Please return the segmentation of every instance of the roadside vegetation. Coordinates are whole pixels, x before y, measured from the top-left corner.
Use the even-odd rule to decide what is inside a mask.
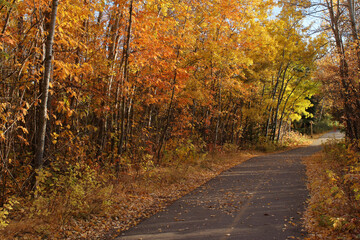
[[[358,83],[360,64],[358,28],[360,3],[354,1],[264,0],[245,1],[229,0],[189,1],[155,0],[140,1],[128,0],[60,0],[0,0],[0,233],[5,238],[21,238],[28,234],[30,239],[42,238],[89,237],[97,228],[110,229],[114,227],[120,230],[143,217],[146,211],[152,212],[157,203],[168,202],[210,178],[226,167],[239,162],[235,158],[229,160],[216,154],[258,150],[268,152],[306,144],[306,139],[298,133],[311,134],[328,129],[334,119],[344,125],[348,142],[354,146],[360,138],[360,87]],[[311,27],[303,24],[314,6],[314,13],[322,13],[325,21],[319,34],[311,35]],[[105,219],[112,219],[120,226],[113,226]]]
[[[310,140],[304,136],[293,133],[290,138],[284,138],[283,144],[260,143],[251,150],[239,150],[237,145],[226,144],[220,151],[213,153],[203,153],[189,142],[176,150],[166,153],[162,166],[156,166],[150,158],[139,167],[129,166],[129,170],[117,176],[94,170],[84,163],[80,163],[67,169],[61,169],[54,165],[44,168],[39,177],[39,186],[35,192],[36,196],[35,200],[30,201],[30,197],[21,197],[11,198],[0,211],[0,219],[2,226],[8,225],[0,234],[0,239],[94,239],[116,236],[125,230],[135,225],[143,219],[159,211],[169,204],[222,172],[255,156],[263,153],[254,149],[264,149],[268,152],[281,150],[301,145]]]
[[[313,77],[317,67],[316,60],[326,52],[326,35],[311,37],[307,34],[308,28],[301,23],[305,17],[303,6],[291,4],[285,0],[228,1],[118,0],[101,1],[97,0],[78,1],[72,0],[0,0],[0,223],[1,233],[14,238],[29,234],[31,238],[63,238],[87,232],[86,228],[94,232],[104,219],[112,219],[120,225],[143,216],[142,211],[178,195],[210,178],[228,164],[224,158],[212,160],[218,153],[254,150],[270,152],[293,145],[292,123],[313,115],[306,110],[313,105],[311,98],[320,93],[321,82]],[[278,10],[277,16],[272,16],[275,6]]]
[[[343,141],[337,141],[333,140],[324,145],[324,151],[304,161],[307,166],[308,186],[310,193],[310,197],[305,215],[305,226],[309,234],[308,239],[360,239],[360,155],[354,146]]]

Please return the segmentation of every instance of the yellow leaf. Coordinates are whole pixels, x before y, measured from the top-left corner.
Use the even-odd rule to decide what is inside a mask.
[[[27,129],[21,126],[18,126],[18,129],[20,129],[26,134],[28,134],[29,133]]]

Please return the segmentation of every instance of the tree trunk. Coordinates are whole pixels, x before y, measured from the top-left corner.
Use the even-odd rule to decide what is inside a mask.
[[[220,78],[219,83],[219,89],[218,106],[218,114],[216,122],[215,130],[214,143],[214,150],[216,150],[217,143],[218,141],[218,137],[219,127],[221,119],[222,111],[222,81]]]
[[[122,155],[123,151],[124,135],[126,134],[125,131],[125,125],[126,105],[126,101],[125,82],[128,81],[128,69],[129,61],[130,47],[131,31],[132,27],[133,11],[133,0],[131,0],[129,8],[129,22],[127,30],[127,36],[125,46],[126,47],[123,52],[124,65],[123,76],[123,82],[121,87],[122,89],[122,94],[121,121],[120,132],[118,148],[118,156]],[[118,165],[116,168],[118,169]]]
[[[341,14],[339,7],[341,1],[337,0],[337,7],[335,7],[333,1],[327,1],[327,8],[329,12],[330,18],[331,29],[334,35],[336,46],[336,50],[339,57],[339,63],[340,61],[339,67],[340,77],[343,90],[341,92],[341,96],[344,102],[345,117],[346,125],[346,135],[350,140],[358,139],[356,127],[356,122],[352,119],[356,119],[356,116],[353,116],[353,110],[351,106],[352,94],[350,94],[354,91],[349,80],[349,71],[343,43],[342,38],[339,27],[339,22]]]
[[[348,0],[347,8],[348,8],[350,24],[351,25],[351,29],[353,40],[355,43],[355,48],[357,59],[358,71],[360,68],[360,47],[358,42],[356,42],[360,39],[358,39],[358,35],[356,23],[355,16],[355,1],[353,0]]]
[[[280,91],[279,92],[278,100],[277,101],[277,105],[275,111],[274,123],[272,136],[272,140],[274,143],[276,136],[277,123],[279,111],[281,102],[282,102],[283,92],[284,91],[286,90],[285,80],[286,74],[290,64],[288,63],[283,72],[283,74]],[[278,79],[280,77],[279,75]]]
[[[166,133],[169,126],[172,113],[172,111],[175,95],[175,90],[177,74],[177,71],[175,70],[173,81],[173,84],[171,96],[169,106],[167,110],[166,118],[166,122],[162,132],[159,140],[157,152],[156,157],[156,163],[158,164],[160,163],[162,146],[163,146],[165,139]]]
[[[4,34],[7,28],[10,18],[11,13],[16,0],[13,0],[8,11],[6,16],[4,25],[2,30],[1,33]]]
[[[288,102],[290,98],[300,83],[301,80],[300,79],[297,85],[293,88],[291,92],[287,97],[284,103],[284,104],[281,115],[280,119],[278,132],[277,137],[277,143],[280,140],[281,130],[282,125],[283,121],[286,108]],[[302,95],[301,93],[300,97]]]
[[[45,140],[47,120],[47,106],[49,95],[49,85],[51,73],[52,65],[52,55],[53,43],[55,31],[56,19],[58,3],[58,0],[52,0],[52,9],[50,23],[48,31],[48,34],[46,42],[46,46],[44,66],[44,72],[42,85],[41,92],[41,97],[40,114],[38,117],[39,127],[37,133],[37,143],[34,162],[35,169],[38,170],[42,168],[44,163],[43,158],[45,146]]]

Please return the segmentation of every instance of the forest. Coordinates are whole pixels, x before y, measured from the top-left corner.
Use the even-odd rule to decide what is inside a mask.
[[[310,121],[316,130],[332,121],[339,121],[346,131],[346,145],[358,154],[360,133],[360,96],[359,2],[352,0],[280,0],[145,0],[0,0],[0,228],[4,228],[17,219],[48,216],[55,213],[60,202],[69,209],[58,214],[62,226],[72,218],[85,218],[84,213],[94,212],[87,193],[99,191],[104,199],[91,199],[100,209],[111,206],[110,197],[123,179],[135,172],[134,178],[144,177],[148,171],[168,166],[175,169],[180,165],[186,169],[208,153],[251,148],[256,145],[279,146],[298,130],[309,133]],[[359,160],[352,165],[356,175],[360,171]],[[321,24],[305,24],[309,16]]]

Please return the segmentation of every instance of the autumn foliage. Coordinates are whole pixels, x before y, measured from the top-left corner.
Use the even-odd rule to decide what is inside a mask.
[[[333,141],[327,144],[323,153],[315,157],[310,158],[305,161],[308,168],[307,173],[309,177],[309,188],[311,196],[305,216],[306,220],[306,227],[309,232],[309,239],[333,239],[337,238],[350,239],[358,239],[360,232],[360,218],[358,213],[360,209],[360,180],[359,175],[360,171],[359,156],[351,147],[347,147],[344,141],[337,142]]]
[[[279,142],[293,121],[309,115],[306,110],[311,104],[309,98],[317,92],[319,84],[312,78],[316,58],[323,52],[324,36],[309,37],[305,34],[307,30],[301,23],[303,16],[299,6],[279,3],[281,11],[276,19],[269,16],[275,5],[274,1],[211,0],[207,1],[191,0],[180,1],[160,0],[139,1],[127,0],[100,1],[90,0],[79,1],[71,0],[52,1],[38,0],[10,1],[2,0],[0,6],[0,128],[1,187],[0,205],[6,207],[13,204],[11,196],[34,196],[37,204],[41,204],[41,198],[61,188],[70,200],[67,204],[76,206],[75,216],[87,208],[86,203],[76,202],[80,195],[97,190],[105,182],[100,179],[118,179],[132,169],[139,172],[148,166],[162,166],[181,159],[187,161],[201,152],[221,150],[225,146],[241,146],[261,140]],[[34,157],[42,144],[38,136],[44,121],[46,124],[43,149],[39,163]],[[54,26],[54,37],[51,54],[47,57],[48,36]],[[49,89],[44,85],[46,69],[50,69]],[[47,102],[41,101],[47,90],[49,94]],[[56,16],[56,24],[52,27],[51,18]],[[57,14],[54,15],[54,6],[58,1]],[[46,106],[46,114],[42,117],[41,110]],[[51,66],[44,64],[51,61]]]
[[[359,37],[358,21],[359,9],[359,4],[355,1],[351,0],[343,1],[332,1],[319,1],[318,6],[320,6],[325,15],[325,19],[324,26],[329,37],[330,54],[324,59],[320,65],[320,73],[318,78],[324,82],[326,92],[334,102],[334,108],[339,120],[346,126],[346,135],[348,140],[353,144],[357,145],[360,137],[360,110],[359,80],[360,60]]]

